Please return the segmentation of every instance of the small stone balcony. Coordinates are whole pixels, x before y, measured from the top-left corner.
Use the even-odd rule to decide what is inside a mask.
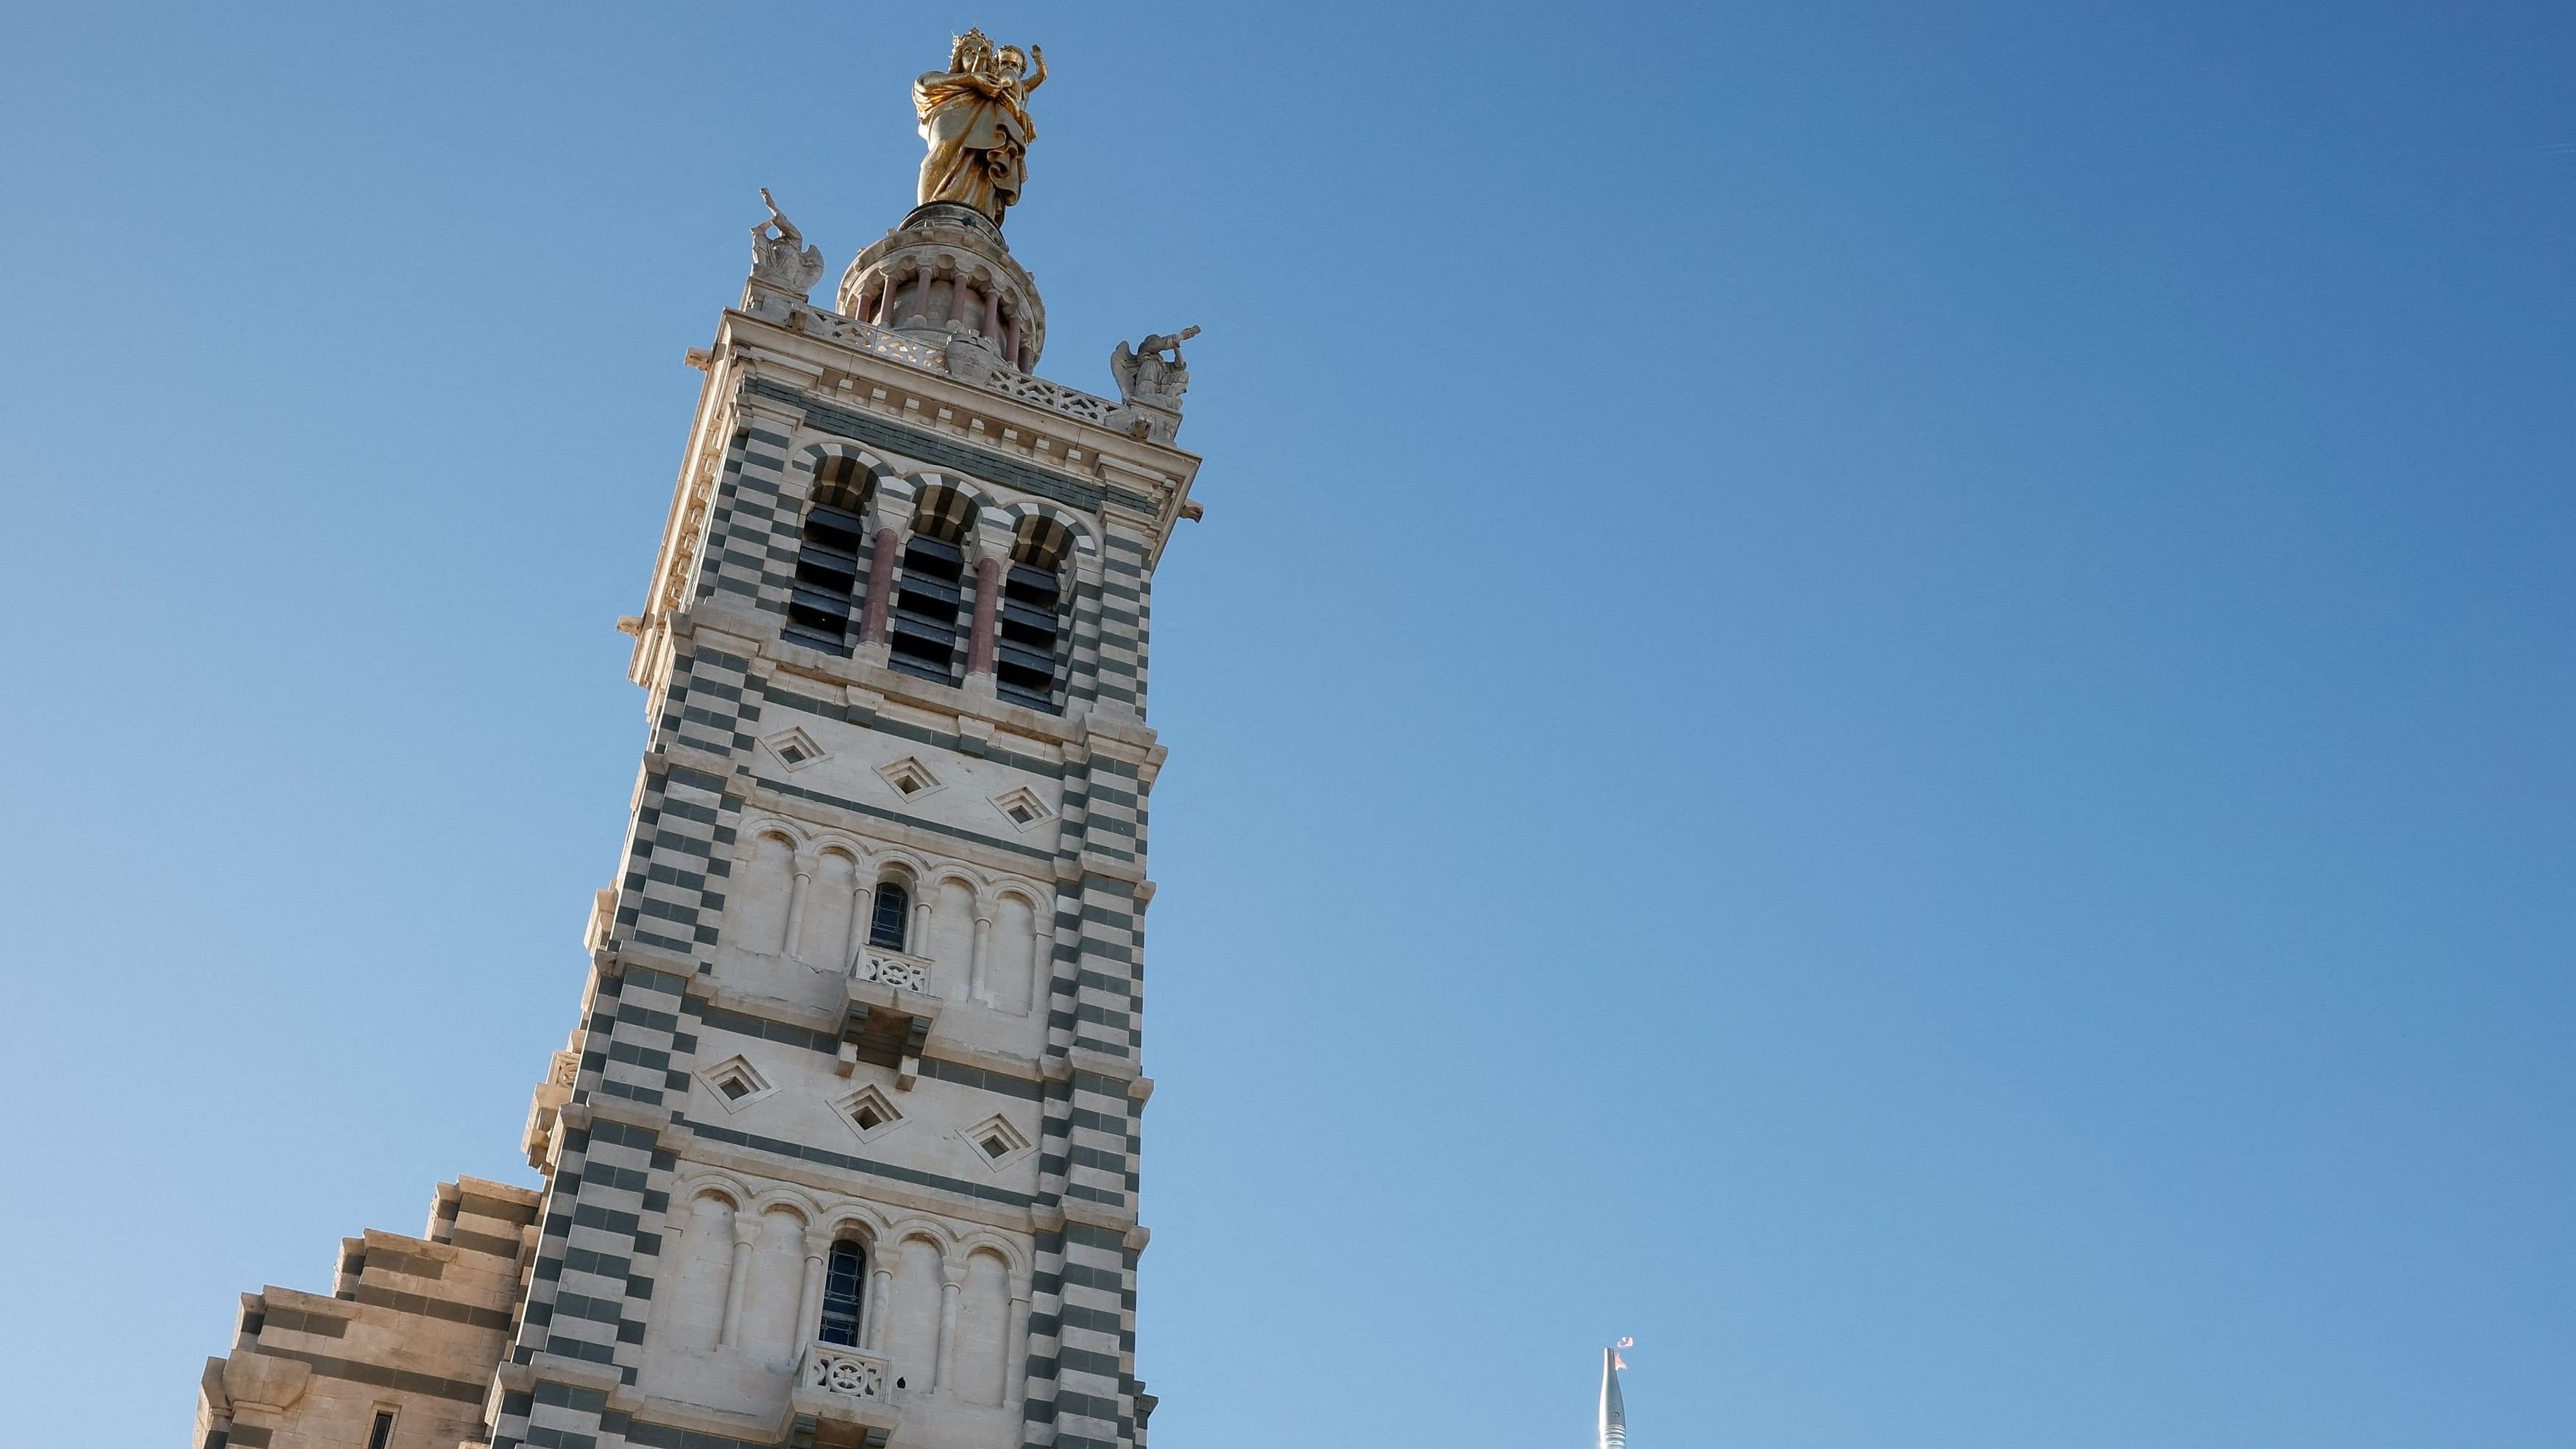
[[[922,1051],[942,1003],[929,993],[931,962],[923,958],[871,947],[862,949],[851,963],[847,984],[847,999],[837,1071],[850,1077],[861,1060],[896,1069],[896,1089],[909,1090],[917,1079]]]
[[[894,1377],[891,1362],[881,1355],[841,1345],[809,1341],[797,1366],[781,1440],[802,1449],[883,1449],[901,1419],[894,1407]]]

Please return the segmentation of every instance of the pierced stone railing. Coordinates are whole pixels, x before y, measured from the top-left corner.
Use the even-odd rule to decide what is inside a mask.
[[[815,333],[934,373],[948,374],[945,344],[929,343],[835,313],[814,309]],[[1004,367],[998,368],[981,384],[985,389],[1095,425],[1115,427],[1109,416],[1120,406],[1116,402]]]
[[[883,1403],[890,1399],[891,1365],[885,1357],[844,1346],[812,1341],[808,1343],[798,1381],[803,1388],[854,1400]]]
[[[929,988],[929,962],[919,958],[863,949],[852,964],[851,973],[854,980],[880,983],[917,992],[927,992]]]
[[[944,346],[925,343],[873,325],[834,314],[817,312],[816,316],[825,319],[823,334],[881,356],[892,358],[932,372],[946,373]]]
[[[1085,393],[1023,373],[1003,370],[994,373],[984,385],[990,390],[1098,425],[1109,426],[1109,413],[1118,406],[1107,399]]]

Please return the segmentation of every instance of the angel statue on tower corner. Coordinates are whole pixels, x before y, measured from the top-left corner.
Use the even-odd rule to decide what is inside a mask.
[[[751,228],[753,243],[752,281],[783,290],[800,298],[807,296],[826,267],[821,249],[806,244],[803,234],[778,207],[768,188],[760,188],[761,200],[770,213],[768,219]]]
[[[1175,334],[1151,334],[1133,349],[1122,339],[1111,354],[1111,368],[1124,400],[1130,404],[1142,404],[1177,411],[1188,386],[1188,368],[1180,346],[1202,330],[1194,324]]]
[[[926,73],[915,81],[914,93],[920,133],[928,147],[920,175],[918,198],[921,203],[948,202],[969,206],[999,225],[1007,208],[1018,201],[1024,182],[1026,149],[1036,133],[1027,109],[1028,96],[1043,83],[1047,73],[1041,47],[995,46],[978,28],[955,39],[947,71]]]

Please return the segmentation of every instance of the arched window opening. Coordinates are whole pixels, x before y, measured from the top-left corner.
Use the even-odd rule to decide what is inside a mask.
[[[861,1322],[861,1292],[864,1275],[863,1256],[858,1244],[844,1240],[832,1243],[827,1261],[822,1307],[816,1335],[821,1342],[857,1348]]]
[[[906,674],[954,684],[961,654],[960,621],[969,605],[965,576],[964,544],[972,524],[973,506],[960,491],[936,486],[924,493],[917,507],[893,603],[890,636],[890,665]]]
[[[1064,592],[1060,578],[1071,540],[1070,530],[1053,520],[1035,517],[1024,520],[1017,536],[1000,603],[995,660],[996,691],[1002,698],[1038,709],[1054,710]]]
[[[867,478],[856,459],[835,456],[819,462],[814,500],[805,518],[784,633],[791,640],[844,654],[857,600],[863,595],[867,546],[864,513]]]
[[[910,903],[908,893],[902,884],[892,881],[879,883],[874,894],[868,941],[871,945],[894,951],[903,951],[906,943],[906,930]]]

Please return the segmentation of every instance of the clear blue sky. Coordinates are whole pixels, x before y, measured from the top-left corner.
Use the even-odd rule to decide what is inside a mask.
[[[2576,539],[2576,14],[2563,4],[1261,6],[709,7],[30,7],[0,47],[0,469],[12,563],[0,572],[6,1174],[0,1174],[0,1441],[174,1444],[244,1289],[326,1286],[341,1235],[418,1227],[442,1176],[531,1177],[515,1152],[528,1089],[574,1019],[589,893],[611,876],[643,727],[613,619],[638,605],[699,377],[680,362],[738,292],[764,183],[839,266],[907,209],[918,150],[904,88],[968,22],[1049,50],[1029,192],[1009,229],[1050,303],[1049,376],[1098,391],[1113,340],[1199,322],[1187,441],[1210,459],[1157,591],[1154,721],[1175,753],[1155,798],[1142,1366],[1164,1449],[1280,1449],[1342,1439],[1556,1449],[1584,1443],[1596,1347],[1633,1333],[1632,1442],[1659,1446],[2560,1446],[2576,1422],[2573,543]]]

